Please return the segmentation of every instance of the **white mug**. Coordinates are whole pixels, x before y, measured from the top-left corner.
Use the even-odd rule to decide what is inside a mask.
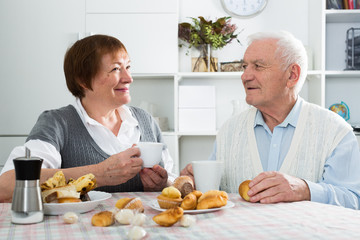
[[[139,148],[141,153],[140,158],[142,158],[143,162],[143,167],[146,168],[151,168],[155,165],[160,163],[162,155],[163,143],[153,142],[141,142],[137,143],[137,145]]]
[[[204,193],[210,190],[219,190],[220,184],[221,179],[223,171],[223,162],[214,160],[203,160],[201,161],[192,161],[192,164],[195,182],[196,189]]]

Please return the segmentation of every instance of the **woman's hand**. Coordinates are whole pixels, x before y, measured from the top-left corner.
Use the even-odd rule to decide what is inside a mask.
[[[168,174],[166,170],[160,166],[156,165],[151,168],[146,168],[142,169],[140,173],[140,177],[144,187],[144,191],[162,191],[163,188],[167,187]]]
[[[310,191],[305,181],[301,179],[288,175],[278,172],[273,171],[271,172],[262,172],[252,180],[249,184],[250,189],[248,193],[251,202],[271,203],[284,202],[289,202],[306,200],[310,200]]]
[[[95,174],[97,181],[98,186],[115,185],[127,182],[129,179],[133,178],[136,174],[140,172],[143,162],[141,158],[139,158],[140,154],[139,148],[135,147],[132,147],[124,151],[111,156],[107,159],[100,163],[96,165]]]

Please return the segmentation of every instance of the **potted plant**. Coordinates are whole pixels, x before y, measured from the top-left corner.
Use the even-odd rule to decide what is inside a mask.
[[[192,67],[192,71],[199,71],[199,66],[204,63],[208,71],[217,71],[218,69],[216,60],[210,56],[211,53],[210,48],[216,50],[222,48],[235,39],[240,43],[237,37],[239,33],[235,34],[237,28],[235,24],[231,24],[231,17],[226,17],[218,18],[216,21],[208,20],[201,16],[197,18],[192,18],[192,23],[185,22],[179,23],[178,28],[178,36],[180,40],[188,45],[188,48],[198,48],[200,51],[200,55],[195,61]],[[184,45],[182,43],[178,46],[182,47]]]

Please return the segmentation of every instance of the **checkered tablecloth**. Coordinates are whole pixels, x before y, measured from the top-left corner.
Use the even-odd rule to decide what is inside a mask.
[[[159,193],[117,193],[111,198],[103,202],[92,211],[79,215],[79,221],[75,224],[65,224],[60,216],[45,216],[44,222],[28,225],[16,225],[11,223],[11,204],[0,204],[0,239],[95,239],[99,240],[108,239],[127,239],[127,233],[132,226],[126,225],[121,225],[117,223],[109,227],[92,227],[91,218],[96,212],[113,209],[117,200],[124,197],[139,197],[143,202],[147,219],[143,227],[147,233],[145,239],[338,239],[360,239],[360,211],[306,201],[302,202],[271,204],[249,203],[244,201],[236,194],[229,194],[230,200],[236,204],[231,208],[209,213],[195,214],[197,224],[188,228],[181,227],[178,223],[171,227],[161,227],[152,221],[152,217],[160,212],[150,207],[150,202],[154,201]]]

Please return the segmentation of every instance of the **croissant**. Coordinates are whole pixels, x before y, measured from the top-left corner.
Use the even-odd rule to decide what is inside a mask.
[[[181,219],[181,218],[183,215],[183,209],[180,207],[175,207],[177,208],[172,208],[160,213],[161,214],[156,215],[153,217],[153,221],[162,226],[168,227],[171,226]]]
[[[228,197],[228,194],[224,191],[215,190],[212,190],[208,191],[204,193],[199,197],[198,202],[202,201],[202,199],[213,196],[219,196],[219,195],[226,199],[227,201]]]
[[[197,198],[198,199],[202,196],[202,192],[197,190],[195,190],[192,192]]]
[[[198,210],[203,209],[218,208],[226,205],[227,204],[228,196],[226,192],[222,191],[214,190],[212,190],[205,193],[198,199],[198,203],[196,209]]]
[[[182,208],[185,210],[194,210],[196,208],[197,204],[197,198],[195,194],[193,193],[189,193],[189,194],[185,196],[180,206]]]
[[[111,225],[114,224],[114,217],[112,212],[108,211],[103,211],[98,213],[97,213],[92,217],[91,222],[93,226],[106,227]]]

